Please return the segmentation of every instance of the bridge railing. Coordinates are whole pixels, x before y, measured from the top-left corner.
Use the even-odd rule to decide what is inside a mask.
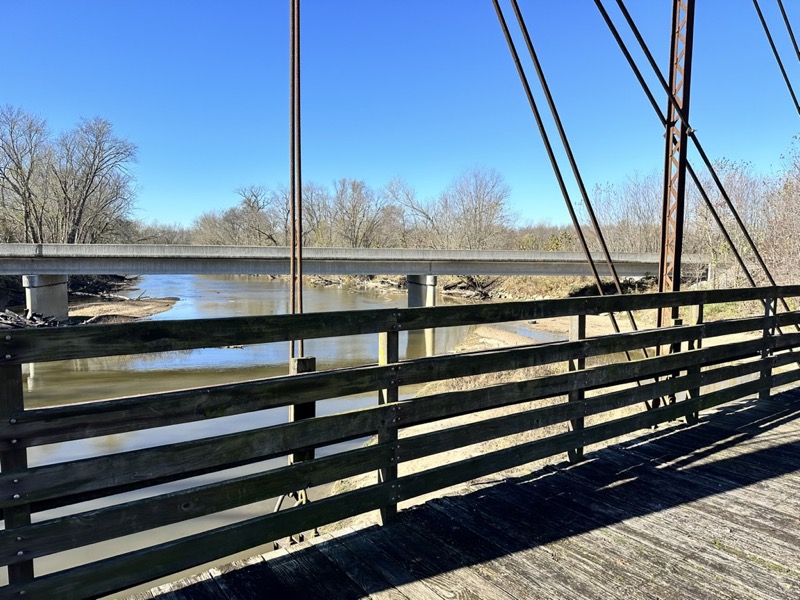
[[[7,568],[9,583],[0,589],[1,597],[91,597],[118,591],[333,522],[378,509],[383,519],[391,519],[399,502],[495,472],[565,452],[577,461],[585,447],[680,417],[693,417],[698,411],[797,381],[800,311],[775,313],[777,297],[800,297],[800,286],[596,297],[478,305],[176,321],[156,321],[63,328],[5,331],[0,337],[0,500],[5,526],[0,533],[0,559]],[[381,339],[381,360],[376,364],[144,395],[39,408],[27,407],[21,365],[28,363],[352,335],[377,334]],[[626,310],[648,310],[748,301],[764,307],[756,316],[680,325],[667,328],[400,361],[397,349],[399,331],[571,316],[575,318]],[[87,458],[29,466],[28,450],[32,447],[201,421],[212,425],[224,417],[316,402],[375,391],[376,405],[275,424],[220,434],[198,433],[189,440]],[[188,537],[159,528],[214,515],[369,473],[369,483],[335,489],[329,496],[274,513],[269,511],[218,527],[214,522]],[[60,553],[159,529],[153,542],[96,560],[71,557],[69,566],[54,562]],[[517,377],[505,378],[400,400],[399,386],[511,372]],[[421,470],[407,468],[411,461],[454,451],[460,454]],[[318,457],[275,467],[267,459],[301,455],[327,447]],[[506,442],[489,451],[469,452],[471,446],[505,437]],[[370,444],[333,445],[371,438]],[[643,357],[642,348],[662,348]],[[84,503],[104,499],[101,507]],[[245,474],[236,468],[251,465]]]

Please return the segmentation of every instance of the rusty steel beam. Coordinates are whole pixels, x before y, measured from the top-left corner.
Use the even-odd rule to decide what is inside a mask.
[[[694,0],[674,0],[673,7],[669,84],[672,92],[668,98],[663,200],[659,291],[678,291],[680,287],[680,268],[683,232],[688,137],[689,133],[688,126],[690,100],[692,55],[694,20]],[[676,309],[659,311],[658,326],[669,326],[672,319],[678,317]]]
[[[290,214],[291,227],[290,244],[291,249],[290,264],[290,284],[289,313],[303,313],[302,267],[302,173],[301,150],[300,89],[300,0],[290,0],[290,80],[289,84],[290,102]],[[290,358],[304,355],[303,340],[290,341]]]

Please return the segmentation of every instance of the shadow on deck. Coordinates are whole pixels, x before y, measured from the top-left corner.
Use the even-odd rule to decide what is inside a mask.
[[[580,465],[547,467],[522,478],[483,480],[463,489],[459,495],[437,499],[400,513],[398,521],[387,527],[345,530],[291,548],[226,566],[159,589],[161,599],[340,598],[478,598],[482,599],[541,598],[800,598],[800,391],[789,391],[760,404],[754,400],[739,401],[703,415],[698,426],[668,426],[592,453]],[[149,592],[136,598],[152,598]]]

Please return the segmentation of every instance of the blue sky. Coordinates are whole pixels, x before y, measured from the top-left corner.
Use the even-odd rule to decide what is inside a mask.
[[[113,0],[0,0],[1,103],[17,106],[46,118],[54,132],[68,129],[81,118],[99,116],[113,122],[116,133],[137,144],[138,219],[189,225],[200,213],[236,204],[235,188],[253,184],[277,186],[288,180],[288,0]],[[512,188],[511,204],[521,224],[543,221],[566,224],[568,217],[490,0],[302,0],[303,180],[329,185],[340,177],[363,179],[376,189],[395,177],[403,177],[422,198],[436,196],[460,171],[475,166],[498,169]],[[591,0],[520,0],[521,6],[587,185],[622,182],[628,176],[662,167],[664,132]],[[750,161],[761,172],[776,171],[800,126],[800,121],[770,51],[750,0],[702,0],[697,3],[692,122],[710,157]],[[628,0],[627,5],[664,70],[668,61],[671,0]],[[761,0],[795,87],[800,88],[800,63],[793,55],[775,1]],[[800,35],[800,5],[784,2],[796,31]],[[619,16],[614,1],[605,0],[608,11]]]

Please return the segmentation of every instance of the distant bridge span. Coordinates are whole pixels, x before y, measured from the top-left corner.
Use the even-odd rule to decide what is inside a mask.
[[[9,275],[132,274],[261,274],[288,275],[290,249],[285,247],[269,247],[154,245],[2,244],[0,248],[0,274]],[[303,273],[308,274],[331,275],[367,275],[371,274],[402,275],[534,275],[571,276],[592,275],[582,252],[489,251],[412,249],[306,248],[303,252]],[[618,274],[623,277],[637,277],[659,273],[658,253],[613,253],[612,257]],[[699,256],[685,256],[683,262],[704,271],[707,263]],[[601,276],[609,273],[599,252],[595,258]]]
[[[134,245],[5,244],[0,247],[0,275],[23,275],[27,306],[30,311],[64,321],[68,315],[67,276],[74,274],[240,274],[289,275],[290,248],[284,247]],[[435,305],[436,276],[441,275],[522,275],[573,276],[592,275],[583,254],[575,252],[484,251],[455,250],[309,248],[304,250],[302,271],[306,274],[331,275],[407,275],[410,307]],[[624,277],[640,277],[659,272],[658,254],[652,253],[634,254],[620,253],[612,255],[618,275]],[[610,275],[599,254],[595,257],[600,275]],[[707,270],[705,262],[694,258],[701,277]],[[684,263],[692,264],[692,257],[684,257]]]

